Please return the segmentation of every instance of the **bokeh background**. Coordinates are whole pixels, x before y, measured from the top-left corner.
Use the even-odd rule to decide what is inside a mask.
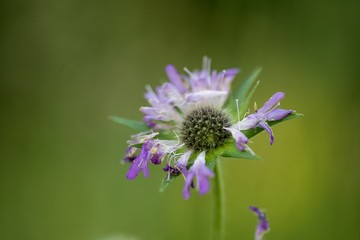
[[[282,102],[283,108],[291,108],[305,114],[303,118],[294,120],[275,127],[276,143],[270,147],[265,132],[254,138],[251,146],[264,159],[260,161],[224,161],[227,201],[227,239],[253,239],[256,217],[246,208],[251,204],[267,209],[272,230],[267,239],[358,239],[360,235],[360,158],[359,138],[360,100],[359,96],[360,58],[360,3],[354,0],[336,1],[249,1],[226,0],[196,1],[113,1],[75,0],[25,1],[1,1],[0,76],[1,135],[0,176],[0,239],[54,240],[149,239],[209,239],[211,224],[211,194],[201,197],[194,193],[188,202],[181,198],[182,179],[177,180],[164,194],[157,191],[163,174],[158,167],[151,167],[151,178],[126,181],[125,176],[128,166],[120,164],[128,137],[136,132],[107,120],[108,115],[117,115],[134,119],[143,118],[138,108],[146,103],[143,97],[146,83],[155,86],[166,80],[164,68],[169,62],[175,64],[180,70],[184,67],[191,69],[200,68],[203,55],[211,56],[213,69],[240,67],[242,71],[233,83],[237,87],[254,68],[262,65],[261,84],[253,100],[260,104],[280,89],[288,95]]]

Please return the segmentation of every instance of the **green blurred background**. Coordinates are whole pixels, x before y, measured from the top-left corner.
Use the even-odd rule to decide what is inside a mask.
[[[123,156],[127,138],[136,131],[115,124],[107,119],[110,114],[136,119],[143,118],[138,108],[146,103],[143,97],[146,83],[155,86],[166,80],[164,68],[169,62],[179,67],[200,68],[203,55],[211,56],[215,70],[238,66],[243,70],[235,80],[234,86],[239,86],[244,78],[257,66],[262,66],[261,84],[253,100],[262,103],[278,90],[286,92],[287,96],[282,102],[283,108],[291,108],[305,114],[304,118],[294,120],[275,127],[276,143],[270,148],[265,132],[254,138],[251,146],[264,159],[260,161],[224,161],[228,213],[227,222],[227,239],[252,239],[257,218],[246,208],[252,204],[266,209],[272,230],[267,239],[360,239],[360,174],[359,121],[360,5],[358,1],[254,1],[218,0],[204,1],[117,1],[69,0],[31,1],[1,1],[0,77],[1,133],[0,188],[0,239],[54,240],[109,239],[208,239],[211,226],[211,193],[201,197],[193,193],[190,201],[184,201],[181,196],[182,182],[181,178],[164,193],[158,193],[158,186],[164,174],[152,165],[150,179],[139,178],[134,181],[126,181],[125,176],[128,166],[118,163]]]

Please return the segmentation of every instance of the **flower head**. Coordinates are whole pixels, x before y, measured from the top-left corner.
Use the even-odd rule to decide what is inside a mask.
[[[210,60],[205,56],[201,70],[190,71],[185,68],[186,75],[180,74],[173,65],[168,65],[165,69],[169,81],[154,89],[148,86],[145,97],[150,105],[139,108],[144,115],[145,125],[122,119],[120,123],[133,127],[139,125],[147,130],[132,136],[123,161],[131,164],[126,176],[130,180],[136,178],[141,171],[145,177],[149,177],[149,163],[156,165],[165,163],[164,169],[166,176],[163,182],[168,182],[179,175],[183,175],[185,179],[183,194],[184,199],[189,199],[191,187],[197,189],[201,195],[210,191],[210,178],[215,177],[212,170],[216,163],[216,159],[221,156],[253,158],[254,154],[248,146],[248,137],[242,131],[249,128],[260,127],[271,130],[267,125],[266,121],[282,119],[286,115],[293,113],[286,110],[277,109],[272,107],[283,97],[278,93],[260,109],[237,124],[229,109],[223,107],[229,96],[231,82],[239,71],[238,69],[229,69],[218,72],[210,69]]]
[[[267,220],[266,215],[265,213],[258,208],[253,206],[250,206],[249,209],[254,212],[257,216],[258,218],[258,222],[255,233],[255,240],[262,240],[264,235],[270,231],[270,226]]]

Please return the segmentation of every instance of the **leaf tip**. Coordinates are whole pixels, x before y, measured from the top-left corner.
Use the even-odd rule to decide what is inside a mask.
[[[258,66],[255,68],[255,72],[260,73],[263,69],[263,67],[259,66]]]

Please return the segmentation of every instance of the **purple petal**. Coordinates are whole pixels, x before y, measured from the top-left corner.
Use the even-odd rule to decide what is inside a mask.
[[[157,96],[154,92],[151,87],[148,86],[146,89],[147,89],[147,92],[145,93],[145,97],[147,100],[151,105],[155,105],[155,104],[159,103],[159,100]]]
[[[267,121],[275,121],[280,120],[293,113],[293,110],[276,109],[274,109],[266,114],[266,117]]]
[[[189,199],[190,195],[190,188],[192,184],[194,176],[194,174],[192,173],[188,174],[187,174],[183,189],[183,197],[185,200]]]
[[[199,193],[202,195],[206,194],[209,191],[210,187],[210,183],[208,178],[201,178],[197,181],[199,181]]]
[[[245,148],[244,145],[248,142],[248,138],[240,131],[235,128],[231,127],[232,128],[224,128],[229,131],[230,131],[236,143],[237,148],[242,151],[246,149]]]
[[[132,164],[129,169],[126,175],[126,176],[128,180],[132,180],[136,178],[141,170],[140,166],[139,168],[138,166],[141,161],[141,159],[139,155],[132,163]]]
[[[188,150],[190,151],[185,152],[178,160],[176,164],[176,165],[184,175],[186,177],[188,174],[187,168],[186,168],[188,161],[190,157],[193,152],[193,150]]]
[[[212,71],[210,85],[210,89],[215,90],[217,90],[229,92],[230,86],[231,81],[233,80],[235,76],[239,71],[238,69],[232,68],[234,69],[230,69],[224,70],[218,73],[214,70]]]
[[[248,116],[239,122],[233,125],[232,127],[241,130],[246,130],[251,128],[255,128],[256,127],[258,123],[260,118],[258,113],[255,113]]]
[[[190,84],[193,94],[194,92],[205,91],[211,89],[209,85],[210,83],[209,81],[210,77],[207,72],[201,71],[203,72],[195,72],[191,73],[190,78],[185,78]]]
[[[258,126],[262,128],[269,134],[270,138],[270,144],[272,145],[274,142],[274,137],[271,127],[265,122],[260,122]]]
[[[150,159],[153,164],[157,165],[161,163],[162,161],[162,159],[165,154],[163,153],[156,153],[152,155]]]
[[[150,116],[146,116],[145,114],[144,118],[144,122],[149,126],[147,127],[154,128],[156,125],[157,124],[152,121],[154,119]]]
[[[181,172],[184,176],[185,177],[185,181],[183,189],[183,197],[185,200],[189,199],[190,195],[190,188],[193,187],[193,182],[194,174],[192,173],[190,174],[187,169],[186,167],[189,159],[191,155],[193,152],[193,150],[190,150],[186,152],[177,160],[176,166]]]
[[[130,167],[127,173],[126,174],[127,179],[132,180],[136,178],[139,175],[140,171],[143,171],[144,177],[149,177],[149,171],[147,161],[147,159],[141,157],[141,155],[139,155],[133,162]]]
[[[210,177],[214,177],[214,173],[209,169],[207,168],[205,160],[206,152],[204,151],[199,154],[190,170],[191,173],[194,172],[197,180],[197,187],[199,191],[200,194],[202,195],[206,193],[210,190],[210,186],[209,179]]]
[[[277,92],[263,105],[264,106],[257,111],[260,113],[265,113],[271,110],[275,105],[276,104],[283,98],[284,98],[285,94],[282,92]]]
[[[184,101],[183,96],[181,93],[174,84],[168,83],[164,83],[164,84],[160,86],[157,90],[159,97],[164,103],[179,104],[180,104]]]
[[[159,142],[155,143],[154,141],[150,141],[148,147],[149,153],[148,153],[150,157],[150,161],[154,164],[157,165],[161,163],[162,162],[162,158],[166,155],[166,152],[164,152],[162,147],[161,147]]]
[[[143,174],[144,177],[147,178],[149,177],[149,172],[148,163],[148,159],[144,159],[142,163],[140,164],[143,166],[141,166]]]
[[[142,149],[139,156],[134,160],[129,169],[126,175],[127,179],[130,180],[135,179],[138,175],[140,171],[142,171],[145,178],[149,177],[148,161],[149,159],[148,145],[149,143],[147,142],[143,144]]]
[[[265,220],[266,221],[262,221],[257,225],[256,234],[256,240],[260,240],[263,239],[264,234],[268,232],[270,227],[269,228],[269,223]]]
[[[176,87],[181,93],[186,93],[188,91],[184,85],[181,79],[181,77],[174,66],[170,64],[166,66],[165,70],[170,80]]]
[[[142,107],[141,106],[140,111],[144,113],[145,115],[150,117],[150,116],[154,119],[156,119],[158,117],[159,113],[159,109],[155,107]]]
[[[169,121],[173,120],[177,122],[181,122],[182,120],[182,118],[180,114],[174,110],[172,106],[168,104],[162,104],[161,106],[155,107],[141,107],[140,110],[142,112],[146,115],[147,119],[146,118],[147,122],[148,122],[152,120]]]
[[[140,111],[144,113],[148,118],[147,120],[151,119],[153,120],[157,120],[168,121],[169,119],[167,115],[167,113],[164,109],[157,107],[140,107]]]
[[[252,211],[257,215],[258,219],[258,224],[256,228],[255,236],[255,240],[262,240],[265,233],[269,232],[270,228],[269,224],[266,217],[266,214],[257,208],[258,207],[251,206],[248,208]]]
[[[206,194],[210,189],[210,184],[209,177],[214,177],[214,173],[209,169],[208,169],[205,165],[203,169],[201,169],[201,172],[198,177],[197,182],[198,180],[199,193],[202,195]]]
[[[226,69],[225,72],[225,76],[226,78],[230,77],[234,77],[236,75],[240,72],[240,70],[236,68],[232,68],[230,69]]]
[[[190,196],[190,187],[192,186],[194,178],[196,178],[197,182],[197,187],[199,191],[200,194],[202,195],[206,193],[210,190],[210,186],[209,179],[210,177],[214,177],[214,175],[212,171],[206,167],[205,162],[206,151],[202,151],[198,156],[194,162],[194,164],[190,167],[189,172],[186,177],[186,178],[183,190],[183,195],[184,199],[188,199]]]
[[[204,151],[202,152],[201,152],[195,161],[193,166],[191,167],[194,168],[197,179],[197,181],[199,192],[201,195],[206,194],[210,189],[209,177],[214,177],[214,173],[209,169],[207,168],[205,160],[206,152]]]
[[[172,170],[173,167],[172,167],[168,164],[167,163],[163,169],[163,171],[167,172]]]
[[[249,209],[259,216],[260,216],[261,212],[260,211],[257,207],[253,206],[249,206]]]

